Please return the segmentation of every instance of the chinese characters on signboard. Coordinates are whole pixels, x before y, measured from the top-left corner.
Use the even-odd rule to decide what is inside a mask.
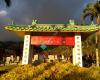
[[[42,44],[49,45],[61,45],[74,46],[75,45],[75,41],[74,36],[68,36],[64,37],[60,36],[32,36],[31,39],[31,45],[44,45]]]

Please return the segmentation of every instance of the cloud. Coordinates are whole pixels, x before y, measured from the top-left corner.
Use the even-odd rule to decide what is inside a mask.
[[[30,24],[33,18],[35,18],[39,20],[39,23],[60,23],[58,24],[63,23],[67,23],[69,19],[73,19],[78,22],[80,22],[80,19],[83,8],[84,8],[83,5],[89,2],[93,2],[93,0],[75,0],[77,1],[71,0],[29,0],[31,1],[27,0],[14,0],[12,5],[9,9],[8,11],[9,13],[9,17],[16,21],[18,23],[24,24],[28,23]],[[27,18],[29,19],[26,19]]]
[[[7,15],[7,11],[3,10],[0,11],[0,16],[6,16]]]

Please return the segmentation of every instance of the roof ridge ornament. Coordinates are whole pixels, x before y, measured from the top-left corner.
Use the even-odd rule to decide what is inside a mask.
[[[95,26],[95,23],[92,21],[90,25],[93,26]]]
[[[92,20],[91,25],[94,25],[94,22]]]
[[[70,19],[69,22],[70,25],[75,25],[75,24],[74,20]]]
[[[36,25],[37,24],[37,20],[35,19],[32,20],[32,25]]]
[[[16,24],[15,21],[12,21],[12,25],[15,25]]]

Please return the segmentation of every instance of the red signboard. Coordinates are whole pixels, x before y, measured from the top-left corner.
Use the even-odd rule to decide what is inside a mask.
[[[41,44],[50,45],[62,45],[62,37],[60,36],[32,36],[31,39],[31,44],[34,45],[43,45]]]
[[[34,45],[43,45],[41,44],[50,45],[61,45],[74,46],[75,45],[75,41],[74,36],[68,36],[64,37],[60,36],[32,36],[31,39],[31,44]]]
[[[65,41],[66,39],[65,43],[66,42],[65,44],[68,46],[74,46],[75,44],[75,37],[73,36],[66,36]]]

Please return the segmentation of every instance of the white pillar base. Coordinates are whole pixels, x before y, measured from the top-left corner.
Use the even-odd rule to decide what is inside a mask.
[[[82,50],[81,41],[81,37],[80,33],[76,33],[75,36],[75,54],[74,52],[75,56],[75,65],[77,65],[81,67],[83,66],[82,61]]]
[[[27,64],[31,63],[30,62],[30,37],[31,39],[30,35],[25,35],[24,37],[24,41],[23,54],[22,61],[22,65]]]

